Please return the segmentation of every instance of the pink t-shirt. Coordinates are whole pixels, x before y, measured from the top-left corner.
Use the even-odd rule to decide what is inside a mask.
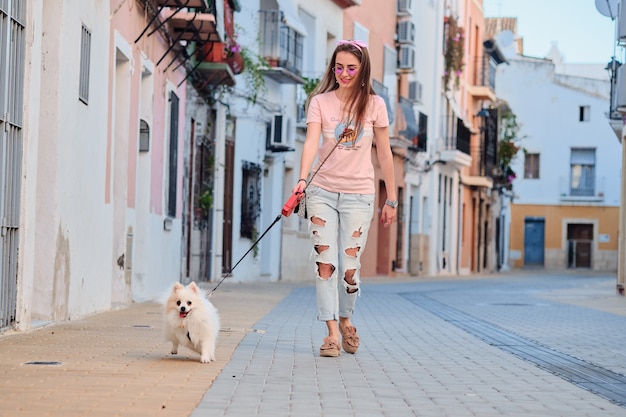
[[[335,92],[332,91],[314,96],[310,101],[307,117],[307,123],[321,123],[322,131],[322,142],[319,148],[317,162],[314,168],[314,173],[331,151],[332,153],[312,180],[312,184],[332,192],[371,194],[375,194],[374,172],[371,156],[371,152],[373,137],[373,127],[387,127],[389,123],[385,101],[379,96],[371,95],[370,103],[366,110],[361,134],[356,137],[355,122],[341,113],[341,104]],[[332,150],[337,142],[341,142],[333,152]]]

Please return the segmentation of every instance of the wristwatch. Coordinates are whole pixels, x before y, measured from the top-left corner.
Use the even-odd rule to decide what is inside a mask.
[[[397,208],[398,204],[398,201],[396,200],[390,201],[392,200],[386,199],[385,204],[393,208]]]

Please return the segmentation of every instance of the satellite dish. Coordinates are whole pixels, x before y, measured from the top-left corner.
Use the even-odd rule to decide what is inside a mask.
[[[496,41],[499,46],[503,48],[505,48],[512,44],[514,41],[514,34],[512,31],[508,30],[503,30],[496,35]]]
[[[599,13],[605,16],[610,17],[613,21],[617,16],[617,12],[619,0],[595,0],[595,6]]]
[[[504,56],[508,59],[515,57],[517,54],[517,46],[515,43],[515,36],[513,32],[509,30],[503,30],[496,35],[495,39],[496,43]]]

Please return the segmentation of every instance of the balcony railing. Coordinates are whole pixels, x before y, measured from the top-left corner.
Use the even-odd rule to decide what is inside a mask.
[[[472,176],[477,176],[493,178],[495,169],[497,165],[498,129],[498,109],[485,109],[487,116],[480,118],[480,127],[477,139],[471,149],[472,161],[470,172]]]
[[[495,91],[496,69],[496,63],[494,59],[488,54],[486,53],[482,55],[481,61],[480,72],[477,72],[477,81],[475,85],[488,87]]]
[[[448,116],[446,119],[446,129],[447,133],[444,139],[444,150],[448,151],[453,150],[459,151],[467,155],[471,155],[470,148],[470,141],[471,133],[460,118],[453,116]]]
[[[271,68],[276,69],[273,71],[269,71],[266,75],[282,83],[301,84],[305,81],[301,78],[303,61],[303,36],[291,27],[283,23],[282,14],[281,10],[259,10],[260,22],[260,55],[265,58]]]
[[[223,40],[217,30],[218,24],[216,17],[216,0],[142,0],[145,10],[147,24],[143,30],[136,39],[135,44],[144,37],[149,37],[158,32],[166,43],[166,50],[154,65],[158,66],[163,63],[169,67],[178,59],[185,67],[187,72],[185,80],[190,81],[201,95],[210,94],[214,86],[223,84],[231,86],[235,83],[233,72],[222,57],[224,50]]]
[[[572,180],[570,176],[559,176],[559,191],[561,201],[595,201],[597,202],[604,201],[605,197],[605,177],[596,178],[595,175],[590,175],[584,183],[573,185]]]

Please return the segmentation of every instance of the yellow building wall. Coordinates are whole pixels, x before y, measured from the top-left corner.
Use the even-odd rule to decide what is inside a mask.
[[[553,269],[566,268],[567,244],[567,225],[573,223],[582,223],[593,224],[593,241],[592,269],[600,271],[612,271],[617,269],[618,234],[619,226],[619,207],[595,206],[529,205],[519,204],[511,204],[510,254],[511,266],[515,268],[520,268],[524,266],[524,226],[526,217],[534,217],[545,218],[545,233],[544,264],[547,269]],[[608,237],[604,243],[599,241],[599,236]]]

